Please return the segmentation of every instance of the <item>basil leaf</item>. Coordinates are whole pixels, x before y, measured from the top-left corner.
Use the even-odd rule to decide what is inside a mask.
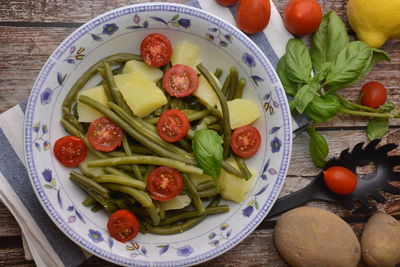
[[[301,87],[295,96],[293,102],[293,104],[298,111],[298,112],[302,114],[312,100],[313,102],[313,100],[316,95],[317,90],[318,92],[319,87],[317,83],[314,82],[310,84],[306,84]]]
[[[277,73],[281,81],[287,95],[294,96],[296,93],[298,89],[298,85],[289,80],[286,73],[286,55],[283,55],[280,59],[277,66]]]
[[[370,64],[372,56],[372,49],[365,43],[360,41],[356,41],[348,44],[337,56],[330,67],[326,79],[326,83],[334,88],[342,88],[347,86],[355,82]]]
[[[390,58],[388,54],[385,52],[379,49],[374,48],[370,48],[372,49],[372,57],[370,62],[360,74],[354,83],[359,81],[362,80],[363,77],[371,71],[375,64],[376,64],[381,61],[386,61],[390,62]]]
[[[310,53],[314,69],[317,72],[321,70],[323,64],[326,63],[332,62],[343,48],[348,44],[349,40],[345,25],[341,19],[337,15],[333,10],[324,15],[321,23],[318,29],[314,34],[312,38],[312,48]]]
[[[203,129],[195,132],[194,138],[192,142],[192,146],[195,159],[201,169],[203,169],[204,173],[216,179],[219,177],[221,169],[223,159],[223,155],[222,138],[215,131],[207,129]]]
[[[389,119],[387,118],[375,118],[370,121],[369,122],[367,126],[367,136],[372,142],[372,140],[381,138],[385,135],[389,128]]]
[[[380,106],[379,109],[380,110],[384,112],[390,112],[395,108],[395,104],[392,102],[389,101],[385,103],[386,104]]]
[[[337,97],[332,95],[326,95],[324,96],[315,96],[313,100],[308,106],[305,110],[305,114],[310,117],[313,121],[318,122],[325,122],[329,120],[335,116],[339,111],[341,107],[341,105]]]
[[[319,133],[318,133],[314,127],[312,127],[307,129],[307,133],[309,134],[310,138],[310,152],[312,160],[316,166],[321,168],[324,167],[324,166],[326,162],[325,158],[328,156],[329,150],[327,143],[324,137]]]
[[[288,79],[295,83],[307,83],[310,78],[311,71],[312,69],[312,65],[310,55],[305,44],[301,40],[296,38],[293,38],[288,41],[286,48],[286,54],[285,58],[286,64],[286,71]]]

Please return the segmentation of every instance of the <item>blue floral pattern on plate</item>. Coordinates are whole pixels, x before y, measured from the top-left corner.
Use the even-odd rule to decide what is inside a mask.
[[[224,252],[239,242],[254,229],[252,222],[257,223],[263,218],[277,196],[282,185],[287,168],[291,148],[290,143],[291,138],[290,115],[284,92],[270,64],[260,53],[257,47],[244,35],[222,21],[196,9],[181,5],[156,3],[129,7],[107,13],[87,24],[67,38],[55,52],[43,68],[34,87],[31,99],[27,107],[25,133],[27,155],[31,180],[43,206],[57,223],[61,230],[75,241],[95,254],[116,263],[135,266],[153,264],[161,266],[170,265],[178,266],[199,263]],[[264,151],[257,161],[257,165],[259,176],[252,191],[243,204],[230,204],[232,212],[207,218],[207,223],[216,227],[205,227],[203,223],[194,228],[195,236],[189,232],[178,235],[172,240],[165,236],[140,235],[128,244],[123,244],[110,237],[106,230],[106,218],[100,212],[92,213],[89,208],[83,207],[81,203],[86,196],[67,179],[69,171],[59,165],[50,153],[42,152],[50,149],[50,135],[54,140],[65,134],[58,123],[60,116],[60,104],[68,89],[84,71],[85,67],[93,65],[96,58],[103,57],[113,49],[115,42],[124,51],[132,51],[135,42],[151,31],[152,27],[172,38],[176,35],[183,34],[219,51],[228,57],[230,64],[238,64],[239,75],[250,81],[246,87],[260,102],[264,109],[258,126],[265,138],[262,145]],[[213,65],[225,68],[228,64],[217,61]],[[118,40],[132,40],[124,49],[124,44]]]

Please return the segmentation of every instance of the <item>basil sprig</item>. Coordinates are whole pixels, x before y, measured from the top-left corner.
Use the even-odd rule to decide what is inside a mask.
[[[326,122],[333,118],[339,113],[375,118],[368,123],[367,132],[368,138],[373,139],[382,137],[388,131],[389,118],[399,118],[400,114],[391,114],[394,106],[390,101],[377,110],[350,102],[337,94],[338,90],[358,82],[370,72],[374,65],[380,61],[390,61],[389,56],[384,51],[370,47],[362,41],[349,42],[349,37],[344,23],[334,11],[329,11],[323,18],[318,30],[312,35],[312,47],[310,52],[302,40],[295,38],[289,40],[286,47],[286,52],[278,62],[277,71],[287,95],[291,96],[290,107],[292,112],[304,113],[314,122]],[[310,138],[310,151],[313,162],[320,167],[324,166],[329,149],[324,137],[317,132],[312,126],[308,131]]]
[[[223,155],[222,138],[215,131],[207,129],[196,131],[192,143],[193,152],[195,159],[199,166],[204,172],[206,174],[216,179],[220,176],[220,173],[223,159]]]

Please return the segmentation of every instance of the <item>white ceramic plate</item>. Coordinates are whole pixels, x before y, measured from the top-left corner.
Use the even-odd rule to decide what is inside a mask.
[[[153,3],[128,6],[105,13],[82,26],[61,43],[48,60],[42,69],[32,91],[27,108],[25,124],[25,150],[27,164],[31,181],[38,198],[51,219],[70,239],[97,256],[118,264],[132,266],[175,266],[195,264],[208,260],[225,252],[237,244],[252,232],[267,214],[275,201],[283,184],[288,167],[291,150],[291,121],[287,100],[277,75],[266,57],[252,41],[235,27],[208,13],[185,5]],[[56,140],[67,134],[59,122],[61,115],[61,104],[67,93],[76,80],[92,65],[100,59],[111,54],[124,52],[139,53],[140,42],[148,33],[159,32],[169,37],[173,45],[185,40],[199,45],[204,65],[213,71],[217,67],[222,67],[226,74],[230,66],[236,66],[239,71],[239,76],[247,79],[244,97],[254,100],[259,106],[262,115],[255,124],[262,135],[262,144],[258,153],[247,162],[258,174],[257,182],[245,201],[240,204],[227,202],[231,209],[229,213],[211,216],[195,227],[184,233],[169,236],[145,235],[139,234],[131,243],[123,244],[112,239],[106,231],[107,215],[103,212],[93,213],[81,204],[86,195],[68,179],[71,170],[60,165],[52,153],[52,146]]]

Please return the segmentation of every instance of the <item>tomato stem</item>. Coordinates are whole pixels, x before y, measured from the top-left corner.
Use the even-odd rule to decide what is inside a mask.
[[[400,116],[398,115],[394,115],[390,113],[379,113],[371,112],[357,111],[341,108],[339,112],[339,113],[344,114],[354,115],[361,116],[371,117],[386,118],[399,118]]]

